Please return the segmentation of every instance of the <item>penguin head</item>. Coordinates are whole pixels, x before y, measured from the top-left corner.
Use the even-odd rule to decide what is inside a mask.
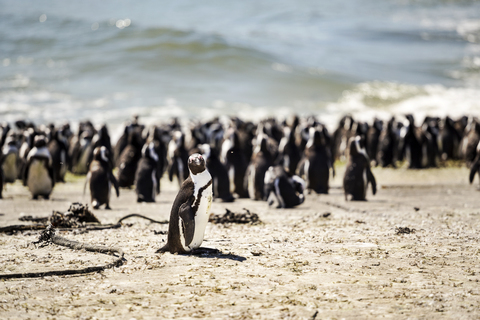
[[[108,159],[109,154],[108,153],[108,149],[104,146],[100,146],[102,147],[96,147],[94,151],[94,155],[93,156],[94,160],[101,161],[108,163],[109,163],[109,157]]]
[[[43,147],[46,147],[46,139],[44,135],[36,135],[34,139],[34,148],[35,146],[38,150],[39,149]]]
[[[192,174],[195,175],[201,173],[206,170],[206,166],[204,157],[200,154],[196,153],[190,156],[188,160],[188,166]]]
[[[361,154],[365,156],[368,160],[368,156],[365,149],[365,142],[363,138],[361,136],[357,135],[357,136],[350,138],[349,143],[350,143],[350,147],[349,152],[350,152],[350,156],[353,156]]]
[[[146,158],[150,158],[156,162],[160,161],[158,155],[155,150],[155,144],[153,141],[149,143],[145,143],[142,149],[142,156]]]

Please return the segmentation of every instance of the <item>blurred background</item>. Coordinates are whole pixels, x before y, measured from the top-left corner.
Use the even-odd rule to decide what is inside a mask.
[[[117,126],[137,113],[144,123],[166,121],[172,116],[203,119],[225,114],[256,120],[265,116],[283,116],[293,113],[304,115],[314,114],[329,125],[335,124],[342,115],[349,113],[360,119],[371,120],[375,115],[385,119],[394,114],[415,113],[420,121],[425,114],[439,116],[480,115],[480,1],[416,0],[355,0],[195,1],[191,0],[155,1],[84,0],[80,1],[16,1],[0,0],[0,120],[12,122],[24,118],[40,123],[69,121],[75,123],[90,118],[94,124],[106,123],[110,126]]]

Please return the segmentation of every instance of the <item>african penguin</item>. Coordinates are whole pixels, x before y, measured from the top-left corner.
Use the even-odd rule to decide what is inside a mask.
[[[161,173],[158,167],[159,157],[156,152],[154,142],[150,142],[145,144],[142,149],[142,157],[139,161],[135,175],[135,189],[137,196],[137,202],[155,202],[156,194],[160,194],[160,177]]]
[[[126,146],[121,153],[118,162],[118,175],[117,175],[119,186],[123,188],[130,188],[134,185],[135,179],[135,175],[137,168],[138,162],[142,155],[141,151],[144,144],[143,137],[142,139],[140,128],[135,128],[137,129],[132,129],[129,133],[128,142]]]
[[[233,128],[229,128],[225,134],[225,138],[222,144],[220,156],[220,159],[227,169],[230,185],[230,192],[236,194],[240,198],[249,198],[248,190],[244,184],[247,169],[249,164],[245,154],[240,146],[240,140],[238,134],[237,129]]]
[[[372,187],[372,193],[376,195],[376,181],[370,169],[370,161],[360,136],[350,138],[349,143],[349,157],[343,181],[343,185],[345,194],[345,199],[351,198],[351,200],[363,201],[366,200],[366,194],[368,183],[371,183]]]
[[[168,168],[169,180],[173,182],[173,176],[176,175],[179,185],[181,186],[184,180],[187,179],[189,170],[187,165],[188,159],[188,152],[185,146],[185,135],[179,129],[173,133],[172,139],[169,143],[168,148]]]
[[[224,202],[233,202],[234,198],[230,190],[230,186],[228,172],[226,168],[219,158],[217,148],[208,144],[202,144],[200,147],[203,156],[206,162],[206,166],[212,177],[212,185],[213,195],[215,199],[220,199]]]
[[[13,135],[8,135],[5,141],[5,144],[2,149],[3,158],[1,164],[4,174],[4,183],[14,183],[19,176],[18,171],[19,151],[17,147],[17,143]]]
[[[332,173],[334,177],[335,172],[333,168],[333,163],[329,146],[327,142],[327,133],[323,130],[323,126],[318,127],[310,127],[309,132],[309,138],[305,147],[304,158],[299,164],[297,169],[300,176],[304,176],[306,181],[308,191],[314,190],[318,194],[328,194],[329,188],[329,179],[330,169],[332,169]]]
[[[188,159],[189,176],[183,183],[173,203],[170,217],[167,244],[156,252],[184,253],[188,253],[197,248],[199,248],[203,240],[205,230],[209,217],[212,200],[212,178],[206,167],[205,159],[199,154],[193,154]]]
[[[84,187],[84,193],[87,183],[89,187],[91,198],[91,203],[94,209],[98,209],[101,205],[105,204],[105,209],[110,209],[109,205],[112,183],[115,189],[117,197],[119,196],[119,185],[114,175],[113,175],[107,148],[103,146],[95,148],[93,155],[93,159],[91,163]]]
[[[305,181],[298,176],[292,175],[280,165],[275,166],[271,166],[265,174],[265,193],[267,196],[267,201],[270,207],[275,202],[277,202],[277,208],[292,208],[304,202],[304,196],[303,192],[306,186]]]
[[[267,146],[267,139],[268,137],[264,134],[260,133],[257,137],[257,145],[252,156],[251,162],[249,167],[245,178],[248,186],[248,190],[250,198],[254,200],[266,200],[266,196],[264,193],[264,184],[265,174],[270,166],[273,165],[273,157],[270,151]]]
[[[23,185],[28,187],[33,199],[38,199],[38,196],[41,196],[48,200],[55,184],[54,172],[52,165],[52,159],[47,147],[44,135],[36,135],[34,142],[34,146],[28,154],[24,172]]]

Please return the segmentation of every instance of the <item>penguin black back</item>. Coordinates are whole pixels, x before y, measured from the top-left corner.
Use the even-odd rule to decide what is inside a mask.
[[[110,201],[111,187],[114,186],[118,198],[119,194],[119,186],[117,181],[112,172],[112,168],[110,164],[110,159],[108,156],[108,151],[105,146],[95,148],[93,155],[93,159],[90,164],[89,173],[88,171],[86,182],[89,186],[91,197],[91,203],[94,209],[98,209],[101,205],[105,204],[105,209],[110,209],[109,205]]]
[[[376,194],[376,181],[370,169],[370,162],[367,154],[360,137],[357,136],[349,140],[349,157],[343,181],[343,184],[346,201],[351,196],[351,200],[355,200],[359,201],[366,200],[366,193],[368,184],[371,183],[373,194]]]

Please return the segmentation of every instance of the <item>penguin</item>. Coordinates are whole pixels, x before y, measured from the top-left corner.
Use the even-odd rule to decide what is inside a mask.
[[[480,176],[480,141],[477,146],[477,149],[476,156],[473,162],[472,163],[470,170],[469,180],[470,184],[472,184],[475,176],[478,172],[479,178]]]
[[[5,140],[5,144],[2,149],[3,158],[1,167],[2,167],[4,175],[4,183],[14,183],[16,179],[17,179],[19,175],[18,171],[19,151],[17,147],[17,143],[13,135],[8,135]]]
[[[461,137],[459,133],[456,129],[454,120],[447,116],[441,123],[440,135],[439,138],[441,160],[445,161],[451,159],[458,160],[458,154]]]
[[[208,221],[212,202],[212,178],[206,167],[206,162],[202,155],[197,153],[192,155],[188,158],[189,177],[183,183],[173,203],[170,217],[167,244],[156,252],[185,253],[189,253],[198,248],[203,241],[205,229]]]
[[[345,194],[345,201],[349,200],[364,201],[366,200],[366,193],[368,184],[371,183],[372,189],[372,193],[376,195],[376,181],[370,169],[370,161],[360,136],[350,138],[349,143],[349,157],[343,181],[343,186]]]
[[[376,118],[375,118],[373,122],[373,124],[368,130],[366,134],[367,148],[367,153],[374,164],[376,167],[377,163],[377,156],[379,149],[379,143],[381,134],[383,127],[383,123],[380,119]]]
[[[248,188],[249,195],[251,199],[256,200],[267,200],[264,191],[264,186],[265,174],[269,167],[273,165],[273,157],[270,151],[267,146],[267,137],[264,133],[260,133],[257,138],[257,145],[252,156],[251,162],[249,167],[245,178]]]
[[[265,193],[267,196],[268,205],[271,206],[276,200],[277,204],[277,208],[292,208],[303,203],[305,198],[303,192],[306,186],[305,181],[296,175],[292,175],[280,165],[275,166],[271,166],[267,171],[265,175]]]
[[[308,191],[314,190],[318,194],[328,194],[329,190],[329,181],[330,169],[332,169],[333,176],[335,176],[335,172],[333,166],[333,162],[329,146],[327,133],[321,125],[309,128],[309,138],[305,147],[304,158],[299,164],[297,169],[299,176],[304,176],[306,181]]]
[[[409,169],[419,169],[423,167],[423,163],[424,151],[422,138],[417,127],[415,127],[414,119],[412,115],[405,115],[408,121],[408,125],[402,128],[400,134],[401,138],[400,147],[400,153],[402,157],[405,157],[409,164]]]
[[[110,164],[110,159],[106,146],[96,147],[93,154],[93,159],[90,165],[86,180],[84,187],[84,194],[88,183],[91,197],[91,203],[94,209],[98,209],[101,205],[105,204],[105,209],[111,209],[109,205],[112,183],[115,189],[117,197],[119,196],[119,185],[115,177],[112,172],[112,168]]]
[[[287,126],[283,128],[284,136],[280,141],[278,150],[279,154],[278,163],[283,165],[291,174],[295,172],[299,162],[301,161],[301,153],[299,148],[296,144],[295,139],[295,130]]]
[[[183,182],[187,178],[189,174],[188,165],[188,152],[185,146],[185,136],[182,131],[178,130],[173,133],[172,139],[169,143],[168,148],[168,168],[169,180],[173,182],[173,176],[176,175],[179,185],[181,186]]]
[[[48,143],[48,149],[52,157],[54,171],[56,179],[56,182],[65,182],[64,178],[67,170],[68,158],[68,143],[61,130],[53,130],[51,139]]]
[[[135,189],[137,196],[137,202],[155,202],[156,195],[160,193],[160,179],[161,173],[158,167],[159,157],[155,150],[155,145],[153,141],[145,144],[142,149],[142,157],[139,161],[135,175]]]
[[[135,175],[137,168],[138,162],[142,155],[141,151],[144,144],[143,138],[141,137],[141,133],[140,128],[136,128],[129,131],[128,144],[123,150],[118,160],[118,175],[117,175],[119,186],[123,188],[130,188],[134,185],[135,181]]]
[[[464,132],[464,136],[461,145],[461,152],[465,161],[467,166],[471,166],[476,156],[477,152],[476,148],[480,140],[480,122],[475,118],[470,118]]]
[[[207,169],[210,173],[212,177],[212,183],[213,195],[214,199],[220,199],[224,202],[233,202],[234,198],[230,190],[230,186],[228,172],[226,168],[219,158],[217,148],[213,147],[208,144],[203,144],[199,147],[206,162]]]
[[[398,138],[397,134],[395,130],[395,119],[393,116],[388,122],[386,127],[384,127],[380,135],[379,140],[377,158],[377,162],[380,166],[384,167],[391,166],[395,168],[396,166],[395,161],[396,153],[398,142]]]
[[[55,184],[54,172],[52,165],[52,158],[47,148],[47,144],[43,135],[36,135],[34,142],[34,146],[28,154],[24,172],[23,185],[28,187],[33,199],[38,199],[38,196],[42,196],[48,200]]]
[[[77,134],[73,137],[71,142],[69,151],[70,167],[71,172],[77,175],[82,175],[87,174],[88,170],[87,162],[92,149],[92,139],[96,131],[90,121],[79,123],[79,128]]]
[[[240,141],[238,133],[236,129],[232,127],[226,130],[225,137],[221,149],[220,159],[227,169],[230,185],[230,192],[237,195],[240,198],[249,198],[248,190],[244,183],[247,170],[249,164],[245,154],[240,145]]]

